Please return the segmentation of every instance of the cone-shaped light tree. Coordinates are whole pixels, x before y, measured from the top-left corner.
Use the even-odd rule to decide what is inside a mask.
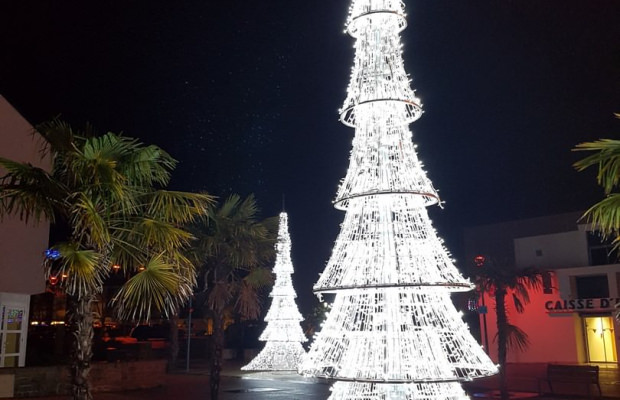
[[[291,276],[294,271],[291,256],[291,241],[288,229],[288,213],[282,212],[279,217],[279,225],[278,238],[276,246],[276,260],[273,271],[276,275],[275,283],[271,293],[272,304],[265,318],[268,324],[259,339],[266,342],[264,349],[247,365],[241,368],[245,370],[297,370],[301,359],[305,351],[300,343],[308,341],[301,328],[300,323],[303,319],[295,302],[296,293],[293,287]]]
[[[314,287],[315,293],[334,293],[334,300],[327,318],[300,367],[301,373],[335,380],[330,400],[445,399],[455,400],[468,398],[459,382],[494,374],[498,370],[472,336],[450,299],[450,292],[472,290],[474,285],[459,273],[428,217],[426,206],[439,203],[438,196],[417,157],[408,125],[421,116],[421,103],[410,87],[401,56],[400,32],[407,26],[402,0],[352,0],[346,29],[355,40],[355,58],[347,96],[339,118],[344,124],[355,129],[355,133],[348,171],[338,190],[335,207],[347,211],[329,263]]]

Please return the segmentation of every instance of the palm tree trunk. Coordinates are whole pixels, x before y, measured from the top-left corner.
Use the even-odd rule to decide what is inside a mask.
[[[91,368],[93,332],[93,318],[91,309],[91,305],[93,297],[88,294],[78,297],[68,296],[69,303],[70,321],[72,326],[74,339],[73,344],[71,366],[71,379],[73,400],[92,400],[92,396],[88,377]]]
[[[508,322],[505,303],[506,289],[504,288],[497,288],[495,292],[496,309],[497,319],[498,354],[498,361],[500,366],[499,377],[499,387],[502,400],[509,400],[509,395],[507,385],[506,367],[507,347],[507,331],[506,331]]]
[[[220,377],[222,366],[222,356],[224,344],[224,334],[222,324],[222,320],[218,312],[213,317],[213,350],[211,356],[210,386],[211,396],[211,400],[217,400],[219,395]]]
[[[176,370],[177,368],[178,357],[179,349],[179,344],[178,315],[174,314],[170,319],[170,346],[169,361],[168,370]]]
[[[244,343],[245,331],[246,325],[241,321],[241,317],[238,313],[235,316],[235,325],[239,331],[237,338],[237,353],[235,358],[239,361],[244,361]]]

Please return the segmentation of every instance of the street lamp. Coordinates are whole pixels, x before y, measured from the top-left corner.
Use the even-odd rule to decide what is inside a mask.
[[[478,309],[479,314],[482,314],[483,318],[484,342],[484,347],[487,354],[489,354],[488,332],[487,329],[487,317],[488,309],[485,303],[485,296],[484,285],[479,285],[478,289],[480,293],[481,299],[481,305]],[[480,268],[484,267],[486,259],[483,255],[478,255],[474,257],[474,262],[477,267]]]
[[[190,361],[191,343],[192,325],[193,301],[193,296],[190,296],[189,298],[188,317],[186,333],[186,341],[187,339],[186,348],[186,372],[189,372],[190,368]]]

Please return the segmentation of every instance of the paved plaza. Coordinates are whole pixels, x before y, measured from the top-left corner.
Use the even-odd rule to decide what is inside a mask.
[[[329,396],[329,388],[330,384],[324,380],[320,380],[313,378],[305,378],[296,374],[290,373],[251,373],[239,378],[226,378],[225,382],[222,389],[222,400],[239,400],[262,399],[285,400],[326,400]]]
[[[223,371],[220,395],[220,400],[326,400],[329,396],[330,383],[324,380],[303,377],[293,372],[253,372],[241,371],[238,365],[230,365]],[[94,394],[94,400],[210,400],[207,368],[198,366],[189,370],[167,375],[160,387],[150,389]],[[537,372],[535,368],[514,369],[509,378],[509,387],[511,391],[511,399],[529,399],[578,400],[590,398],[582,387],[566,388],[560,395],[540,397],[537,392]],[[620,374],[616,364],[601,369],[600,377],[603,394],[603,399],[620,399]],[[494,382],[487,380],[475,385],[466,385],[472,399],[496,399],[498,394],[494,390]],[[37,400],[68,400],[67,396],[44,397]]]

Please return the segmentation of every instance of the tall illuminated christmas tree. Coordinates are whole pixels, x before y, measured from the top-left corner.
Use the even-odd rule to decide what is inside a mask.
[[[437,193],[418,160],[408,125],[421,116],[421,104],[411,88],[409,78],[405,71],[401,53],[400,32],[407,26],[402,0],[352,0],[346,30],[355,40],[355,58],[346,99],[340,115],[341,122],[355,129],[355,133],[348,171],[338,190],[334,206],[347,212],[330,259],[314,288],[315,293],[333,293],[334,300],[327,318],[300,367],[301,373],[335,380],[330,400],[445,399],[455,400],[468,398],[459,382],[494,374],[498,370],[472,336],[450,299],[450,292],[471,290],[474,286],[458,272],[449,254],[432,226],[426,207],[440,202]]]
[[[282,212],[279,217],[279,223],[278,240],[276,246],[276,260],[273,272],[277,275],[271,294],[272,304],[265,318],[268,324],[259,339],[266,342],[264,349],[247,365],[241,368],[245,370],[297,370],[301,359],[305,351],[300,343],[308,341],[301,328],[300,323],[303,319],[295,302],[296,294],[292,284],[291,276],[294,272],[291,257],[291,241],[288,229],[288,213]]]

